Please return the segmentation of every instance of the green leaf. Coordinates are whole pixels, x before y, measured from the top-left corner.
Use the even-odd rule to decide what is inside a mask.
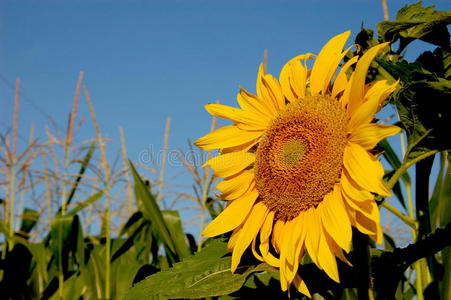
[[[434,150],[446,150],[451,148],[451,139],[449,139],[449,133],[448,126],[451,121],[451,82],[440,78],[438,81],[418,81],[406,84],[395,96],[397,107],[401,122],[406,130],[408,137],[408,158],[412,159],[424,153]]]
[[[182,222],[178,211],[162,211],[163,217],[166,224],[168,228],[175,245],[177,255],[182,259],[191,256],[190,250],[185,240],[185,236],[182,225]]]
[[[396,248],[396,246],[395,242],[392,237],[387,234],[383,234],[385,250],[392,251]]]
[[[50,248],[55,258],[54,263],[55,261],[57,267],[60,267],[61,261],[63,265],[63,270],[67,270],[70,264],[71,263],[76,262],[80,264],[84,263],[84,247],[82,231],[79,219],[77,215],[73,216],[67,215],[64,216],[58,215],[52,220],[50,235],[51,239]]]
[[[70,192],[70,193],[66,202],[66,206],[70,204],[74,196],[80,182],[88,166],[89,162],[91,158],[97,142],[93,142],[90,147],[82,162],[81,161],[81,166],[79,172]],[[62,209],[63,208],[59,207],[56,213],[56,216],[61,214]],[[48,237],[44,238],[47,239]]]
[[[83,268],[81,273],[88,291],[85,293],[86,299],[102,299],[104,294],[103,288],[105,285],[105,259],[100,255],[100,251],[104,253],[104,246],[96,245],[93,251],[91,251],[88,262],[84,268]]]
[[[71,191],[69,195],[66,204],[70,204],[73,198],[79,183],[81,180],[88,166],[90,160],[92,156],[96,145],[96,141],[94,141],[91,145],[82,162],[81,161],[81,166],[79,172],[75,181],[72,187]]]
[[[181,298],[198,298],[211,297],[229,294],[238,290],[244,283],[249,275],[254,272],[261,271],[265,268],[263,264],[256,267],[239,267],[239,270],[234,274],[230,272],[231,258],[226,248],[226,241],[217,239],[209,242],[207,246],[193,256],[186,258],[183,262],[177,263],[171,268],[152,275],[135,285],[126,295],[125,299],[158,299]]]
[[[136,237],[142,230],[146,225],[146,223],[141,223],[141,225],[135,229],[135,230],[125,241],[114,253],[111,258],[111,260],[112,262],[116,260],[119,257],[126,252],[132,247],[135,245],[134,241]]]
[[[439,77],[449,80],[451,79],[451,52],[450,47],[442,48],[435,48],[434,52],[428,51],[424,52],[417,58],[416,62],[421,65],[421,67],[429,72],[436,74]]]
[[[113,264],[113,274],[117,274],[113,278],[114,281],[112,285],[112,293],[115,299],[122,299],[130,288],[132,287],[133,281],[138,271],[142,265],[135,262],[127,262],[129,263]]]
[[[440,284],[441,290],[441,295],[442,299],[451,299],[451,247],[448,247],[442,250],[442,254],[443,266],[444,272],[442,280]]]
[[[22,243],[30,252],[32,254],[33,258],[36,263],[36,269],[40,277],[42,277],[43,282],[47,283],[49,279],[47,268],[47,255],[49,251],[42,243],[35,243],[25,242],[27,243]]]
[[[136,224],[139,223],[140,219],[141,221],[143,216],[142,213],[140,211],[136,211],[138,212],[133,213],[127,221],[122,227],[119,235],[121,236],[125,234],[126,233],[134,232],[134,230],[133,230]]]
[[[63,299],[66,300],[79,300],[81,296],[82,298],[84,287],[85,289],[83,278],[73,275],[72,276],[64,281],[63,292]],[[60,298],[58,292],[55,292],[49,300],[59,300]]]
[[[6,223],[2,220],[0,220],[0,232],[4,234],[6,240],[10,240],[11,238],[11,236],[10,236],[8,227],[7,223]]]
[[[37,223],[37,222],[39,218],[39,214],[36,210],[25,208],[23,212],[21,224],[20,228],[20,232],[25,233],[28,237],[28,235]]]
[[[449,44],[450,36],[447,29],[447,25],[451,23],[451,13],[444,11],[434,11],[435,6],[425,7],[422,6],[422,2],[421,1],[417,3],[405,6],[399,10],[395,20],[393,21],[384,21],[377,24],[378,35],[385,41],[396,42],[394,41],[400,40],[400,45],[397,52],[401,53],[409,43],[416,39],[417,39],[440,46],[448,46]]]
[[[130,163],[130,167],[134,178],[135,186],[135,195],[137,199],[143,204],[143,210],[142,210],[144,217],[151,221],[155,229],[164,242],[165,245],[174,253],[176,253],[176,248],[174,242],[171,237],[169,230],[163,218],[163,216],[156,201],[154,196],[150,192],[147,187],[144,183],[131,162]]]
[[[92,204],[98,200],[103,196],[104,191],[102,190],[91,196],[91,197],[84,201],[76,204],[78,205],[66,214],[72,216],[76,214],[82,210],[84,208]]]
[[[441,197],[442,192],[444,185],[445,175],[446,161],[447,161],[446,157],[447,152],[443,151],[440,156],[440,169],[436,181],[433,193],[429,202],[430,209],[431,215],[431,230],[434,230],[437,225],[440,225],[441,211],[442,211],[443,201],[439,201]]]
[[[373,39],[374,31],[370,29],[363,28],[363,23],[361,29],[361,30],[356,36],[355,40],[355,44],[359,45],[361,49],[364,53],[367,49],[376,45],[379,43],[377,39]]]
[[[423,80],[432,81],[437,80],[437,76],[423,68],[420,63],[410,63],[402,59],[392,61],[376,58],[377,63],[387,72],[389,73],[391,77],[396,79],[400,79],[402,83],[410,83],[416,81],[425,81]]]
[[[445,178],[439,194],[438,203],[439,201],[440,222],[440,226],[442,227],[451,222],[451,203],[450,199],[451,191],[451,157],[449,151],[447,154],[448,161],[448,165]]]
[[[395,171],[396,170],[401,166],[401,162],[397,155],[387,140],[388,139],[385,139],[378,143],[384,150],[383,155],[384,157]],[[401,177],[404,181],[404,182],[409,184],[412,182],[408,173],[404,173]]]
[[[438,194],[438,198],[437,200],[438,204],[437,213],[439,217],[438,223],[443,226],[451,222],[451,203],[450,199],[451,191],[451,167],[450,162],[451,158],[449,153],[442,153],[442,157],[444,161],[446,161],[445,157],[447,156],[447,168],[445,177],[443,182],[440,187],[440,191]],[[451,247],[447,247],[442,250],[441,254],[443,263],[443,269],[444,271],[442,279],[440,283],[440,294],[443,299],[451,299]]]

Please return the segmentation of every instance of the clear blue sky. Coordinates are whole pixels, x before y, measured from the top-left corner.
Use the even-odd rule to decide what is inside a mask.
[[[118,126],[124,128],[130,160],[137,161],[140,153],[152,144],[155,152],[162,148],[165,120],[169,115],[172,119],[169,148],[186,147],[186,138],[196,139],[208,132],[211,118],[202,106],[217,100],[224,104],[236,106],[236,94],[240,85],[255,93],[256,74],[266,48],[269,54],[268,71],[277,77],[284,63],[296,55],[307,52],[318,53],[322,45],[333,36],[350,29],[352,33],[349,46],[363,23],[365,27],[375,29],[376,23],[383,20],[381,0],[362,0],[338,1],[334,0],[278,1],[253,0],[245,1],[98,1],[59,1],[55,0],[17,1],[1,0],[0,5],[0,133],[12,126],[14,91],[10,84],[14,85],[16,76],[21,78],[21,96],[19,126],[21,135],[26,138],[31,122],[35,123],[37,135],[44,137],[44,126],[50,123],[45,114],[50,114],[61,127],[65,128],[72,103],[79,70],[85,72],[84,82],[92,97],[102,132],[113,139],[108,151],[113,159],[120,147]],[[86,120],[77,138],[81,140],[95,136],[85,98],[81,96],[78,117],[84,116]],[[411,1],[388,1],[389,16],[393,19],[397,10]],[[451,1],[424,1],[424,5],[436,4],[439,10],[451,10]],[[181,166],[168,166],[168,177],[182,170]],[[188,176],[181,176],[175,183],[190,187]]]

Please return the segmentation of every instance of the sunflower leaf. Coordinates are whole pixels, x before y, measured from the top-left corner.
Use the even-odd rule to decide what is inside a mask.
[[[400,41],[399,48],[397,52],[398,54],[402,52],[408,44],[417,39],[439,46],[448,46],[449,44],[450,36],[446,26],[451,23],[451,13],[444,11],[434,11],[435,6],[423,7],[421,0],[420,2],[404,6],[398,13],[394,21],[385,21],[378,23],[377,28],[379,36],[381,36],[384,41],[396,42],[398,40]]]
[[[436,81],[418,81],[406,84],[397,94],[395,97],[400,119],[408,135],[409,146],[414,145],[408,155],[408,159],[412,159],[426,152],[433,150],[446,150],[451,149],[451,141],[448,134],[448,125],[451,120],[451,106],[449,102],[451,98],[451,82],[440,78]]]
[[[242,272],[238,271],[234,274],[230,272],[231,258],[226,248],[226,241],[222,239],[212,240],[212,241],[198,253],[183,260],[183,262],[177,263],[171,268],[152,275],[135,285],[126,295],[125,299],[151,299],[188,298],[198,298],[219,296],[228,294],[239,290],[251,273],[259,271],[263,271],[266,265],[262,264],[257,266],[241,267]]]

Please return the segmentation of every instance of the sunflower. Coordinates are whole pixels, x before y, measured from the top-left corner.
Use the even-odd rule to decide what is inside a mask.
[[[235,271],[245,250],[250,246],[255,257],[280,270],[281,289],[286,291],[292,283],[303,294],[310,296],[306,284],[297,272],[300,261],[307,252],[312,261],[334,281],[339,282],[336,257],[349,264],[342,251],[350,252],[353,226],[380,244],[382,239],[379,211],[374,199],[374,194],[386,196],[392,194],[383,181],[384,170],[378,159],[370,152],[380,140],[400,132],[400,127],[375,123],[374,116],[381,108],[385,98],[394,91],[397,83],[389,84],[385,81],[365,83],[367,71],[373,59],[386,47],[387,43],[371,47],[362,57],[355,56],[347,61],[336,73],[340,63],[349,50],[342,50],[351,32],[347,31],[334,37],[325,45],[316,57],[310,53],[295,57],[284,66],[278,79],[265,73],[261,64],[257,77],[256,96],[241,88],[237,96],[240,109],[218,104],[208,104],[205,109],[213,116],[231,120],[233,125],[224,126],[198,139],[194,144],[205,150],[219,149],[219,154],[205,163],[213,169],[215,176],[225,178],[216,187],[221,193],[220,197],[227,201],[227,206],[222,213],[209,224],[201,235],[210,238],[233,230],[227,246],[232,253],[231,271]],[[314,58],[313,68],[308,69],[306,61]]]

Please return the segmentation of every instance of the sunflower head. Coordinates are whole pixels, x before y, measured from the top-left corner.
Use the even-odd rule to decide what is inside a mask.
[[[281,288],[286,291],[292,283],[300,292],[310,296],[308,289],[297,271],[300,260],[307,251],[314,263],[334,280],[339,282],[336,257],[348,263],[342,251],[350,252],[353,226],[380,244],[382,235],[378,208],[374,200],[374,194],[386,195],[390,194],[382,178],[384,173],[381,163],[370,152],[379,141],[400,131],[397,126],[377,124],[373,121],[384,100],[396,88],[396,83],[390,85],[383,81],[365,83],[366,75],[373,58],[388,44],[381,44],[370,49],[360,58],[355,56],[339,67],[342,60],[349,50],[342,50],[351,32],[346,32],[331,39],[316,57],[310,53],[295,57],[284,66],[278,79],[260,69],[257,78],[257,96],[241,89],[237,97],[240,109],[218,104],[206,105],[207,111],[214,116],[229,119],[234,123],[218,129],[197,140],[195,144],[205,150],[220,149],[220,155],[209,160],[205,165],[212,168],[215,176],[225,178],[216,187],[228,203],[226,209],[204,229],[203,235],[209,238],[233,230],[228,246],[232,253],[232,272],[236,269],[246,248],[251,247],[255,257],[280,270]],[[314,59],[313,67],[309,70],[305,62],[310,59]]]
[[[276,219],[290,220],[298,216],[300,212],[316,206],[323,200],[324,196],[332,191],[335,183],[339,180],[341,174],[344,148],[346,144],[346,117],[344,109],[336,100],[326,96],[305,96],[302,101],[297,101],[287,104],[270,124],[262,136],[257,149],[254,167],[256,186],[261,198],[270,209],[274,211]]]

